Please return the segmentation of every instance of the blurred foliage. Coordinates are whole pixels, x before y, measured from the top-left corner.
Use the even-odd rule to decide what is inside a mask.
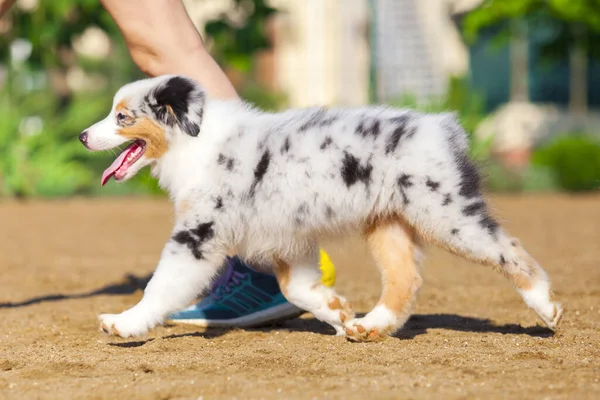
[[[553,170],[549,167],[534,165],[529,165],[522,169],[511,169],[494,160],[489,160],[485,166],[484,173],[486,188],[492,192],[501,192],[516,193],[531,192],[535,193],[548,192],[554,192],[560,189]]]
[[[598,137],[581,134],[560,135],[546,145],[537,149],[532,156],[532,165],[539,167],[544,167],[550,170],[554,176],[559,187],[563,190],[573,192],[591,191],[600,189],[600,141]]]
[[[38,0],[34,7],[28,8],[17,2],[2,20],[3,33],[0,37],[0,62],[4,73],[0,96],[0,196],[28,197],[35,196],[158,194],[162,193],[147,167],[125,185],[110,181],[104,188],[99,185],[101,173],[112,160],[115,152],[89,153],[77,140],[78,134],[91,124],[105,117],[110,107],[113,95],[120,86],[143,76],[131,60],[118,28],[98,0],[60,0],[44,1]],[[238,89],[241,96],[263,108],[270,110],[280,108],[286,97],[269,91],[254,83],[252,79],[254,53],[270,48],[270,44],[264,28],[266,19],[276,11],[261,1],[235,0],[235,7],[230,13],[210,22],[206,28],[212,40],[212,50],[219,62],[242,73],[245,78]],[[110,55],[101,59],[85,57],[74,50],[74,42],[92,26],[106,33],[111,43]],[[72,93],[68,86],[67,73],[74,68],[80,69],[87,77],[100,82],[98,87]],[[24,59],[14,57],[14,44],[19,42],[30,50]]]
[[[104,117],[110,108],[113,93],[124,83],[141,76],[131,61],[116,26],[97,0],[84,0],[77,2],[59,0],[50,2],[38,2],[36,7],[28,9],[15,5],[3,19],[6,30],[0,38],[0,52],[3,62],[4,75],[0,95],[0,150],[3,155],[0,165],[0,195],[23,197],[30,196],[61,196],[90,193],[97,184],[102,168],[109,164],[112,155],[108,153],[91,155],[77,140],[78,134],[92,123]],[[113,38],[110,59],[85,58],[73,50],[73,42],[91,26],[98,27]],[[101,88],[73,93],[67,84],[67,72],[75,66],[86,76],[99,82]],[[26,48],[30,44],[30,53],[14,58],[14,44],[19,43]]]
[[[463,77],[453,77],[449,79],[445,97],[430,99],[424,102],[419,102],[415,96],[411,94],[406,94],[399,99],[389,103],[395,107],[405,107],[427,112],[439,113],[444,112],[455,112],[461,124],[465,129],[470,141],[471,157],[478,161],[482,161],[488,158],[490,153],[493,141],[493,137],[484,140],[477,138],[474,134],[476,128],[486,116],[485,111],[485,105],[483,96],[472,89],[467,78]]]
[[[265,29],[268,19],[278,11],[267,5],[264,0],[233,0],[234,6],[226,13],[221,14],[218,19],[208,21],[205,26],[206,33],[214,43],[214,49],[211,49],[213,56],[218,63],[229,68],[233,68],[242,73],[251,73],[253,68],[253,56],[257,51],[271,49],[271,44]]]
[[[47,93],[27,93],[20,95],[23,91],[18,89],[26,76],[12,72],[0,97],[0,152],[3,156],[0,160],[0,194],[21,197],[41,194],[48,195],[56,195],[76,193],[84,188],[91,178],[91,171],[82,164],[84,149],[76,140],[69,140],[65,133],[73,130],[73,125],[78,123],[71,118],[74,114],[81,112],[84,119],[91,107],[81,105],[70,109],[63,115],[56,117],[56,106],[51,95]]]
[[[564,57],[574,44],[583,47],[589,55],[596,58],[600,58],[600,48],[597,44],[600,37],[600,2],[596,0],[484,0],[478,7],[466,15],[462,23],[462,29],[467,41],[472,42],[477,38],[481,31],[494,26],[502,26],[506,29],[501,29],[498,34],[499,38],[509,39],[512,25],[505,22],[528,20],[534,23],[547,17],[556,23],[557,31],[556,36],[542,47],[543,54],[548,57]]]
[[[109,152],[95,153],[88,152],[77,140],[78,134],[90,124],[104,117],[112,101],[112,92],[96,93],[76,93],[67,105],[61,106],[56,100],[56,96],[48,86],[34,89],[24,88],[34,76],[44,76],[41,72],[35,73],[11,70],[0,93],[0,152],[3,156],[0,160],[0,195],[19,197],[38,196],[62,196],[93,193],[98,186],[102,170],[110,164],[113,154]],[[134,193],[145,192],[144,188],[138,181],[127,185],[121,185],[126,193]]]
[[[246,101],[249,102],[266,111],[276,111],[287,105],[287,96],[280,92],[268,90],[254,83],[251,82],[244,85],[239,91],[240,96]]]
[[[233,79],[234,84],[242,98],[265,110],[278,110],[285,106],[287,102],[284,94],[267,89],[256,82],[255,75],[255,67],[256,55],[262,51],[270,50],[272,46],[267,29],[270,19],[279,11],[275,8],[268,6],[265,0],[233,0],[233,7],[215,19],[208,21],[205,25],[205,30],[209,40],[212,44],[211,53],[215,59]]]
[[[64,50],[71,52],[73,39],[80,35],[90,26],[96,26],[106,32],[109,36],[114,37],[118,35],[118,29],[110,17],[105,11],[98,0],[60,0],[44,1],[38,0],[36,8],[26,9],[19,7],[19,3],[12,7],[8,15],[10,19],[10,29],[0,36],[0,56],[2,60],[10,59],[10,45],[15,39],[26,38],[32,45],[31,55],[27,61],[32,68],[41,69],[56,67],[68,67],[69,61],[60,52]]]

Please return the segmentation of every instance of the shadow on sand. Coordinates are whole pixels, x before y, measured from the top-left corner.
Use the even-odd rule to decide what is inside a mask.
[[[425,334],[431,329],[444,329],[463,332],[472,332],[526,335],[536,337],[553,337],[553,332],[543,326],[526,327],[516,324],[497,325],[488,319],[470,317],[453,314],[415,314],[394,337],[403,340],[411,339],[419,335]],[[124,295],[131,294],[144,289],[151,275],[140,277],[129,273],[121,283],[107,285],[99,289],[84,293],[74,294],[56,294],[37,297],[19,302],[12,302],[0,303],[0,309],[23,307],[35,304],[73,299],[82,299],[102,295]],[[332,335],[336,332],[330,326],[313,318],[298,318],[281,323],[262,327],[248,329],[248,330],[266,332],[276,329],[286,330],[292,332],[312,332],[320,334]],[[238,328],[211,328],[201,332],[195,332],[165,336],[161,339],[175,339],[185,337],[200,337],[209,338],[218,337]],[[155,339],[147,339],[147,340],[116,343],[108,343],[112,346],[123,347],[139,347]]]
[[[143,290],[152,276],[151,274],[145,277],[141,277],[131,274],[127,274],[121,283],[110,284],[98,289],[86,293],[70,294],[53,294],[33,298],[19,302],[10,302],[0,303],[0,309],[23,307],[46,302],[50,302],[74,299],[80,299],[103,295],[125,295],[134,293],[138,290]]]

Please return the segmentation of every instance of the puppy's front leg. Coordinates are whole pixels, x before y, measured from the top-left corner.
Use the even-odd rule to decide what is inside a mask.
[[[208,287],[225,258],[224,254],[216,249],[213,227],[213,222],[196,224],[192,229],[185,225],[175,231],[173,236],[165,246],[156,270],[146,288],[142,300],[132,308],[120,314],[104,314],[100,316],[100,328],[103,332],[123,338],[142,335],[152,328],[162,323],[168,315],[185,307],[201,292]]]

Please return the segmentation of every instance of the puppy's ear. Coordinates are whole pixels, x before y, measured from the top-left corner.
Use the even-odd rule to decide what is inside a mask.
[[[175,76],[170,78],[152,91],[147,98],[147,102],[150,108],[157,120],[169,126],[178,126],[184,132],[191,136],[196,136],[199,134],[202,121],[205,98],[205,94],[202,88],[193,80],[180,76]]]

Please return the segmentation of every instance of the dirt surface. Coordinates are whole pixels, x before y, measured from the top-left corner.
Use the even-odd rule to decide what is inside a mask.
[[[503,278],[486,267],[475,265],[431,248],[423,273],[425,282],[412,319],[397,336],[380,343],[351,343],[333,335],[333,330],[308,315],[265,330],[211,330],[204,332],[189,326],[169,326],[156,329],[145,338],[133,340],[110,339],[99,334],[95,316],[103,312],[120,312],[138,302],[145,279],[152,270],[170,230],[171,208],[167,201],[130,199],[19,203],[0,203],[0,317],[0,399],[58,398],[125,399],[301,398],[380,399],[407,398],[600,398],[600,197],[536,196],[491,199],[495,210],[507,227],[548,270],[558,297],[567,308],[559,331],[554,335],[542,327],[533,312],[528,310],[514,289]],[[362,241],[350,237],[345,242],[326,244],[338,269],[338,287],[360,312],[367,312],[379,296],[379,277]]]

